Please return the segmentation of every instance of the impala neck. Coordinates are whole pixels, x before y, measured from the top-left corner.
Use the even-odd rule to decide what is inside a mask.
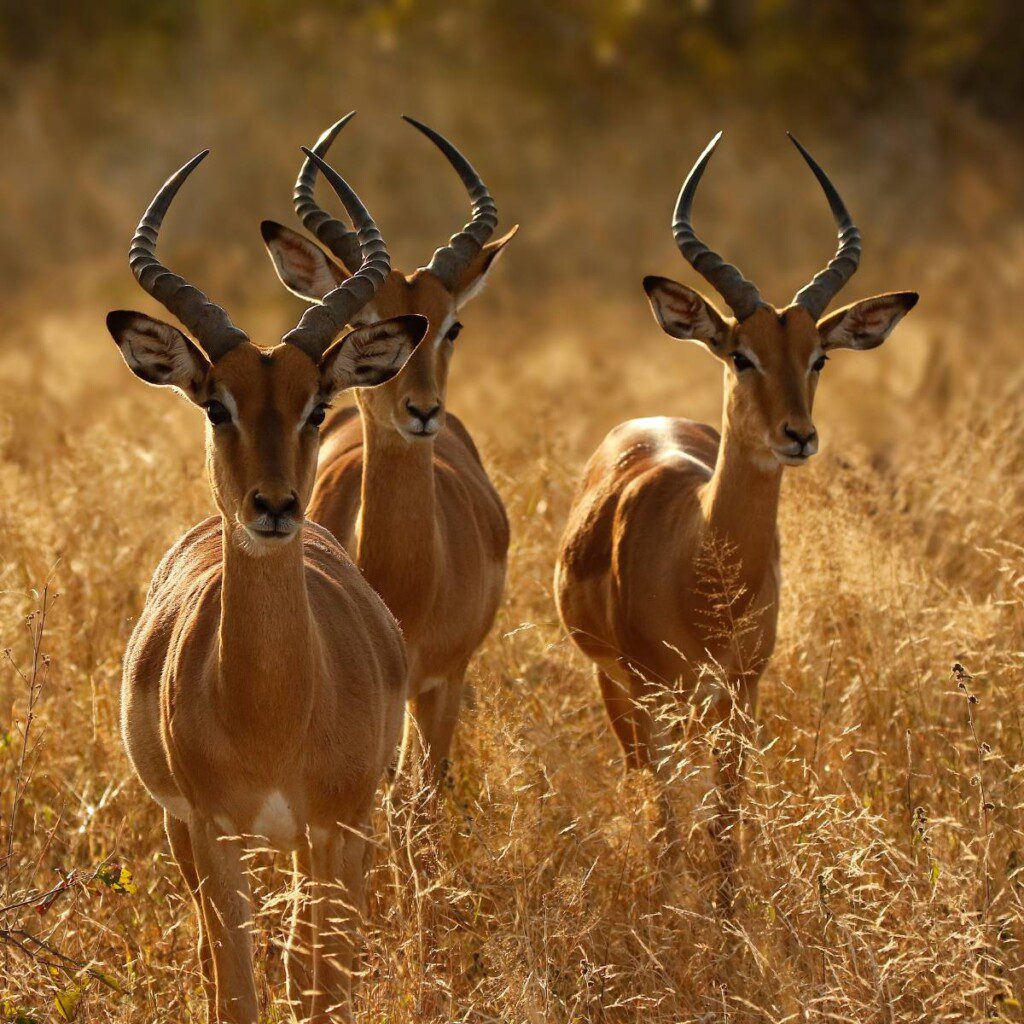
[[[275,728],[287,728],[305,720],[312,697],[310,686],[315,678],[318,652],[306,585],[302,535],[264,554],[252,554],[231,535],[242,528],[225,521],[223,537],[224,571],[222,585],[220,633],[220,682],[226,707],[239,728],[271,722]]]
[[[744,581],[748,587],[756,586],[770,567],[774,551],[782,473],[782,466],[768,453],[744,440],[732,421],[727,393],[721,441],[713,475],[706,488],[702,499],[709,533],[734,551]]]
[[[361,505],[357,528],[356,561],[367,580],[382,598],[408,636],[419,624],[432,599],[438,562],[433,441],[409,442],[396,430],[381,425],[363,413],[364,442]]]

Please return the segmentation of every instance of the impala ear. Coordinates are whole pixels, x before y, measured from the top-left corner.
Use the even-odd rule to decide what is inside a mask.
[[[304,236],[276,222],[266,220],[261,223],[261,233],[278,275],[284,286],[300,297],[310,302],[320,302],[324,296],[348,278],[348,272],[336,263],[321,247]]]
[[[872,349],[883,343],[898,323],[917,303],[919,296],[914,292],[895,292],[881,295],[858,301],[838,310],[819,321],[817,326],[825,349],[846,348],[860,350]]]
[[[503,237],[486,243],[481,250],[471,261],[460,277],[454,289],[456,309],[460,309],[468,302],[482,291],[487,282],[488,275],[499,256],[520,228],[515,224]]]
[[[666,278],[655,276],[646,276],[642,282],[655,317],[665,332],[678,339],[701,341],[714,350],[727,340],[729,333],[729,324],[712,303],[695,290]]]
[[[328,349],[321,362],[321,375],[327,391],[335,392],[352,387],[371,387],[382,383],[397,375],[426,333],[429,325],[427,318],[419,315],[404,315],[352,330]]]
[[[193,401],[197,401],[211,364],[203,352],[177,328],[139,312],[120,310],[107,314],[106,324],[127,365],[136,376],[151,385],[176,387]]]

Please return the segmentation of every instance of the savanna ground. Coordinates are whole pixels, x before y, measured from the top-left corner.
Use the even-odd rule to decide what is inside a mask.
[[[120,656],[164,548],[210,509],[197,412],[129,376],[102,326],[107,308],[154,308],[132,283],[123,254],[138,215],[167,171],[207,144],[216,151],[180,197],[160,252],[224,303],[255,338],[272,344],[301,308],[279,288],[255,230],[265,215],[287,222],[299,147],[351,106],[363,111],[331,155],[374,210],[400,267],[421,261],[464,218],[465,202],[444,162],[396,118],[405,107],[462,143],[495,192],[504,225],[524,224],[492,286],[465,314],[449,401],[474,432],[509,510],[513,533],[508,594],[493,633],[471,668],[472,689],[439,817],[422,842],[430,869],[414,878],[385,841],[377,858],[357,1013],[364,1022],[970,1021],[1024,1018],[1022,591],[1024,587],[1024,392],[1016,317],[1024,259],[1019,148],[999,111],[912,64],[891,92],[876,96],[868,59],[856,102],[820,108],[798,74],[802,57],[779,47],[778,68],[715,24],[716,4],[695,5],[704,63],[680,76],[649,80],[635,48],[663,60],[660,21],[637,44],[630,23],[669,6],[593,5],[593,22],[566,6],[562,20],[523,4],[523,20],[483,3],[465,17],[408,4],[361,7],[347,20],[325,4],[294,18],[265,3],[246,16],[200,3],[158,6],[119,35],[98,15],[76,15],[55,43],[28,13],[4,69],[0,193],[0,650],[0,994],[0,1019],[134,1024],[202,1020],[191,911],[168,856],[159,813],[130,773],[117,729]],[[706,354],[663,337],[645,307],[639,279],[656,272],[695,282],[671,243],[668,213],[682,174],[715,128],[728,129],[695,211],[698,231],[782,302],[832,251],[826,205],[781,132],[795,129],[837,180],[865,235],[865,258],[844,299],[892,288],[919,288],[923,301],[879,352],[839,354],[825,370],[816,412],[824,451],[807,470],[787,472],[780,520],[785,584],[778,648],[764,680],[747,804],[747,850],[734,919],[717,913],[706,823],[707,743],[699,734],[680,748],[679,804],[693,829],[681,864],[666,882],[650,849],[645,785],[625,777],[588,668],[563,637],[550,596],[553,555],[582,462],[607,430],[625,417],[663,413],[718,421],[720,372]],[[270,1021],[280,1020],[284,872],[257,857],[259,973]],[[955,2],[949,12],[953,65],[984,35]],[[729,10],[798,6],[730,3]]]

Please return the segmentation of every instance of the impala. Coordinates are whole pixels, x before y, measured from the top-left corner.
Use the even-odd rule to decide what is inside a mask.
[[[372,300],[356,314],[353,324],[363,326],[402,315],[420,314],[429,318],[429,333],[401,371],[378,389],[357,392],[358,409],[345,408],[329,415],[309,515],[334,533],[401,624],[410,659],[409,693],[416,729],[408,724],[403,762],[418,734],[425,747],[432,779],[443,773],[457,722],[468,662],[491,628],[504,589],[509,533],[505,509],[485,470],[471,436],[460,420],[446,410],[446,385],[462,308],[483,286],[490,269],[516,230],[489,242],[497,222],[496,207],[484,183],[463,156],[434,130],[406,117],[444,153],[468,190],[473,206],[472,220],[423,267],[408,275],[392,271]],[[299,234],[271,221],[263,223],[263,237],[283,284],[302,297],[314,302],[346,280],[359,263],[355,234],[319,207],[312,196],[318,164],[307,158],[297,179],[294,196],[296,213],[331,253]],[[352,113],[323,134],[312,151],[322,158]]]
[[[304,519],[315,475],[319,427],[327,404],[341,389],[380,383],[398,370],[427,329],[423,317],[407,316],[356,329],[335,340],[389,273],[389,257],[374,224],[351,189],[327,166],[324,171],[358,226],[360,270],[312,307],[275,348],[258,348],[207,296],[159,263],[155,253],[160,224],[180,186],[207,153],[181,167],[158,192],[131,241],[130,265],[138,282],[190,331],[192,339],[165,322],[129,310],[109,313],[107,324],[129,369],[149,384],[173,387],[207,413],[207,469],[219,514],[194,527],[163,556],[125,654],[121,728],[130,761],[148,793],[163,807],[170,847],[196,905],[199,919],[199,952],[210,1020],[255,1024],[258,1010],[252,963],[250,893],[242,862],[243,836],[262,836],[278,849],[293,852],[296,876],[310,882],[311,899],[296,900],[287,966],[288,996],[308,1020],[324,1023],[348,995],[355,912],[362,906],[367,825],[377,786],[401,735],[407,667],[401,634],[393,617],[328,531]]]
[[[781,582],[777,517],[783,467],[805,464],[818,449],[818,436],[810,414],[820,374],[833,349],[871,349],[881,344],[919,297],[907,291],[864,299],[822,317],[825,308],[858,267],[861,237],[834,186],[808,152],[792,139],[824,190],[840,233],[836,257],[782,310],[765,303],[756,287],[694,236],[690,212],[698,184],[722,133],[718,133],[694,165],[679,194],[672,228],[682,255],[719,293],[734,315],[724,316],[709,299],[687,286],[657,276],[643,282],[657,322],[672,337],[700,342],[724,364],[724,406],[721,434],[706,424],[666,416],[628,421],[612,430],[588,462],[562,541],[555,576],[556,597],[563,624],[577,646],[593,662],[606,709],[629,766],[650,768],[658,784],[661,825],[673,849],[679,832],[667,799],[671,708],[683,700],[704,704],[715,739],[717,808],[712,828],[721,868],[720,900],[730,903],[737,852],[743,760],[761,677],[775,644]]]

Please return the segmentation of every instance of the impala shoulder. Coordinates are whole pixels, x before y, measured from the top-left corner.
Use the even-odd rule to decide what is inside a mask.
[[[482,466],[482,460],[477,447],[468,429],[457,415],[447,410],[445,427],[440,436],[443,440],[447,434],[450,439],[455,441],[465,448],[476,462]]]
[[[302,544],[307,564],[312,563],[318,567],[328,569],[330,576],[348,572],[349,568],[357,572],[351,559],[333,533],[327,528],[311,520],[307,519],[303,524]]]
[[[159,599],[160,595],[181,587],[191,578],[204,574],[222,563],[222,544],[221,540],[222,522],[220,516],[212,516],[192,527],[170,547],[161,560],[152,578],[147,596],[147,602]]]

